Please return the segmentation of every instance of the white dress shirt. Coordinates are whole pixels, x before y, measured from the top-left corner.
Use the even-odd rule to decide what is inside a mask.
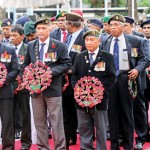
[[[49,45],[50,38],[49,37],[43,42],[41,42],[39,38],[39,52],[41,48],[41,43],[45,43],[44,48],[43,61],[44,63],[45,57],[45,53],[47,53]]]
[[[17,58],[21,47],[23,43],[22,41],[18,46],[13,46],[17,49],[15,51],[17,55]]]
[[[126,44],[125,38],[123,34],[117,38],[119,41],[118,40],[119,50],[119,70],[129,70],[130,69],[129,64],[128,54]],[[114,45],[115,41],[116,38],[114,37],[113,36],[112,41],[110,47],[110,52],[113,56]]]

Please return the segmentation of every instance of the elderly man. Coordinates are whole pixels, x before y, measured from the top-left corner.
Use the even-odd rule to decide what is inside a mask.
[[[1,62],[0,60],[1,66],[2,68],[3,64],[5,68],[3,68],[6,72],[7,70],[6,78],[4,78],[5,81],[3,85],[1,85],[0,90],[0,116],[2,123],[2,149],[5,150],[13,150],[15,149],[15,145],[14,126],[14,122],[13,117],[14,119],[13,112],[13,107],[14,103],[13,99],[14,97],[12,85],[12,80],[13,82],[19,73],[19,66],[17,57],[15,51],[15,49],[4,44],[0,42],[0,54]],[[1,78],[3,78],[3,71],[1,71]]]
[[[12,21],[10,18],[7,18],[3,20],[1,25],[2,29],[2,33],[3,37],[2,42],[8,45],[8,46],[12,46],[10,36],[10,29],[12,25],[13,22]]]
[[[142,21],[144,22],[140,25],[143,31],[144,36],[149,42],[149,59],[150,57],[150,19],[146,19],[148,20]],[[150,92],[150,79],[149,81],[148,76],[146,80],[147,80],[147,89],[146,89],[144,94],[145,94],[146,103],[147,111],[149,107],[150,95],[149,90]],[[148,127],[147,137],[147,141],[150,141],[150,137],[149,130],[150,132],[150,127]],[[146,67],[149,67],[150,66],[150,62],[149,65]]]
[[[82,52],[76,56],[74,67],[73,69],[72,82],[73,88],[75,85],[82,77],[87,76],[95,77],[99,79],[103,85],[104,89],[104,93],[103,98],[101,103],[96,105],[92,108],[88,107],[82,107],[77,104],[78,127],[80,136],[80,146],[81,150],[93,150],[93,135],[91,131],[93,130],[93,126],[92,119],[94,120],[96,128],[96,150],[107,150],[106,143],[106,130],[107,126],[106,121],[107,114],[106,116],[107,108],[108,96],[108,92],[114,85],[116,81],[114,62],[113,56],[107,52],[103,51],[99,48],[100,43],[100,39],[99,37],[100,33],[96,30],[89,30],[84,34],[83,38],[85,39],[86,51]]]
[[[117,82],[113,88],[110,92],[109,101],[109,118],[111,146],[111,150],[119,150],[118,136],[119,128],[118,117],[121,113],[120,119],[121,118],[123,137],[124,141],[124,145],[123,145],[125,150],[132,150],[133,148],[133,143],[134,135],[133,137],[134,129],[133,108],[134,101],[132,97],[131,92],[128,87],[128,82],[129,80],[133,82],[136,81],[139,91],[141,88],[141,79],[139,75],[144,69],[145,67],[145,60],[143,52],[143,46],[141,41],[138,37],[129,35],[123,34],[125,18],[122,15],[116,14],[109,19],[108,23],[110,26],[111,36],[109,36],[106,40],[102,42],[102,49],[103,49],[109,52],[114,55],[116,73],[117,77]]]
[[[54,146],[55,144],[54,150],[66,150],[66,146],[65,139],[63,122],[62,105],[62,82],[61,84],[62,75],[67,72],[70,68],[71,66],[71,62],[69,57],[68,54],[67,48],[64,43],[60,42],[49,37],[49,20],[47,19],[41,19],[43,20],[38,20],[35,24],[36,31],[38,38],[38,39],[28,43],[27,49],[27,53],[25,57],[25,62],[24,60],[23,68],[31,63],[35,63],[38,60],[45,62],[47,66],[51,68],[52,74],[52,80],[51,85],[40,94],[36,94],[32,95],[32,101],[33,113],[35,125],[37,132],[37,144],[39,149],[42,150],[49,150],[48,136],[47,115],[47,111],[48,111],[54,137]],[[49,60],[45,59],[46,53],[50,56]]]
[[[95,29],[99,31],[101,31],[103,27],[103,25],[101,21],[97,19],[88,19],[87,21],[87,25],[89,29]]]

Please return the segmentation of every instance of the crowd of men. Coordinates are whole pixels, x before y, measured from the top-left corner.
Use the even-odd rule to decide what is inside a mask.
[[[79,132],[80,138],[80,150],[119,150],[122,145],[125,150],[142,150],[145,142],[150,140],[148,116],[148,112],[150,96],[150,79],[148,76],[150,72],[147,68],[150,67],[150,19],[140,20],[135,21],[132,17],[116,14],[109,16],[105,16],[99,19],[97,18],[85,20],[83,14],[80,10],[75,10],[71,12],[62,11],[56,16],[49,19],[40,19],[34,22],[26,15],[19,17],[15,23],[9,18],[4,19],[1,24],[0,45],[0,63],[6,67],[7,71],[6,79],[4,83],[0,88],[0,114],[2,125],[2,150],[15,150],[15,138],[21,140],[21,146],[20,150],[29,150],[32,144],[32,137],[30,106],[30,97],[31,99],[35,126],[37,133],[37,145],[39,150],[49,150],[50,146],[48,140],[51,136],[51,131],[54,142],[54,150],[69,150],[69,145],[75,145],[77,141],[77,132]],[[34,63],[39,60],[45,63],[52,70],[52,83],[41,93],[32,94],[26,89],[16,91],[18,84],[16,79],[18,75],[22,77],[23,71],[30,63]],[[79,82],[77,81],[86,76],[96,77],[102,83],[104,90],[102,102],[97,104],[93,107],[83,107],[74,99],[74,87]],[[134,130],[137,134],[136,143],[134,146]],[[112,144],[108,148],[106,143],[108,138]],[[96,139],[96,147],[92,144]]]

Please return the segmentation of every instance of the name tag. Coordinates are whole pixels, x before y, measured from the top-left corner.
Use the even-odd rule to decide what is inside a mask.
[[[128,53],[127,49],[123,49],[123,56],[122,60],[124,61],[128,61]]]

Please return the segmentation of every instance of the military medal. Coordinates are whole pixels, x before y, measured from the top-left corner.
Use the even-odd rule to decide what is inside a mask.
[[[131,51],[131,57],[137,57],[138,55],[138,49],[136,48],[132,48]]]
[[[97,71],[105,71],[105,62],[101,61],[102,62],[99,62],[95,65],[94,70]]]

